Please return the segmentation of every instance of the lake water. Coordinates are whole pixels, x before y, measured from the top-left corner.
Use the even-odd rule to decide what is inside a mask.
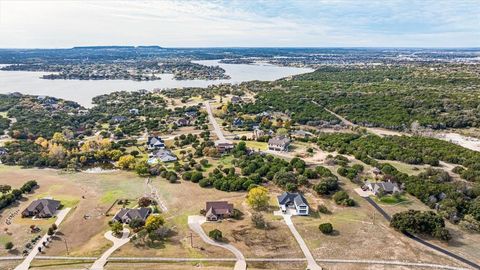
[[[160,75],[162,79],[155,81],[108,80],[50,80],[40,79],[41,76],[49,73],[41,72],[9,71],[0,71],[0,93],[5,93],[18,92],[26,94],[39,95],[46,95],[75,101],[87,107],[91,107],[91,99],[96,96],[113,92],[125,90],[127,91],[143,89],[151,90],[157,88],[163,89],[170,88],[193,87],[206,87],[210,85],[225,83],[232,83],[234,84],[252,80],[271,81],[290,76],[314,71],[308,68],[281,67],[268,64],[223,64],[216,60],[194,61],[193,62],[206,65],[217,65],[225,69],[226,73],[230,75],[231,79],[225,80],[174,80],[172,74],[164,74]]]

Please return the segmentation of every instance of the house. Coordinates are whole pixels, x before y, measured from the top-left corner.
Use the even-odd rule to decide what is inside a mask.
[[[127,224],[131,221],[135,219],[137,219],[141,220],[145,222],[147,218],[151,213],[151,209],[142,207],[142,208],[131,209],[127,208],[122,208],[121,210],[116,213],[112,220]]]
[[[243,124],[243,120],[240,118],[235,118],[233,122],[233,125],[239,127],[237,126],[242,126]]]
[[[269,150],[278,151],[288,151],[288,148],[290,143],[290,139],[284,136],[279,136],[269,139],[268,144],[268,148]]]
[[[39,199],[32,202],[26,209],[22,211],[22,217],[31,217],[33,216],[39,218],[48,218],[54,216],[55,213],[60,206],[60,201],[51,199],[43,198],[45,199]]]
[[[7,153],[7,149],[2,147],[0,147],[0,156],[8,154]]]
[[[284,193],[278,196],[277,198],[282,212],[286,213],[288,209],[292,209],[296,210],[296,215],[309,215],[309,206],[307,201],[303,195],[299,193],[295,193],[285,192]]]
[[[233,96],[231,99],[231,103],[235,105],[236,104],[238,104],[242,102],[242,99],[238,96]]]
[[[131,108],[133,109],[129,109],[129,113],[132,114],[136,115],[139,114],[139,110],[135,108]]]
[[[234,148],[234,144],[228,141],[221,140],[217,140],[216,142],[215,140],[215,147],[216,147],[218,152],[222,154],[228,152]]]
[[[166,149],[161,149],[152,154],[150,158],[147,162],[149,164],[154,164],[158,162],[158,161],[165,162],[170,162],[177,161],[177,158],[170,150]]]
[[[176,121],[177,126],[181,127],[184,126],[188,126],[189,124],[189,120],[185,118],[181,118]]]
[[[149,136],[147,140],[147,148],[150,150],[159,149],[163,149],[165,148],[165,144],[163,140],[160,137],[156,136]]]
[[[193,118],[197,117],[198,112],[196,111],[186,111],[184,115],[188,118]]]
[[[227,218],[232,216],[234,208],[233,205],[225,201],[213,201],[211,202],[206,202],[205,215],[207,220],[210,221],[218,221],[216,220]]]
[[[127,120],[127,117],[123,116],[114,116],[110,119],[115,123],[119,123]]]
[[[257,139],[262,137],[266,135],[266,133],[262,130],[257,127],[253,129],[252,138],[256,140]]]
[[[376,195],[383,191],[384,193],[391,194],[397,193],[401,192],[401,190],[397,184],[392,182],[367,182],[365,186],[365,187]]]

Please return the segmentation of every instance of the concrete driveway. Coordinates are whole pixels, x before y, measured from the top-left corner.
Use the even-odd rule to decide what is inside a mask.
[[[223,248],[228,250],[234,254],[237,260],[234,267],[234,270],[245,270],[247,269],[246,265],[246,261],[244,255],[237,248],[232,245],[225,243],[215,241],[210,238],[204,231],[200,224],[206,223],[206,218],[202,216],[188,216],[188,224],[191,230],[198,234],[205,243]]]
[[[111,254],[119,248],[130,241],[129,234],[129,230],[125,227],[122,232],[122,234],[121,238],[116,238],[118,237],[113,236],[112,231],[109,231],[104,234],[104,237],[109,240],[113,242],[113,246],[103,253],[101,257],[95,261],[90,269],[91,270],[103,270],[106,263]]]
[[[295,227],[294,224],[291,219],[292,215],[290,214],[284,214],[276,212],[275,211],[274,215],[279,215],[283,217],[286,224],[292,233],[300,247],[305,256],[307,260],[307,269],[310,270],[322,270],[322,267],[318,265],[305,242],[302,237],[298,232]]]

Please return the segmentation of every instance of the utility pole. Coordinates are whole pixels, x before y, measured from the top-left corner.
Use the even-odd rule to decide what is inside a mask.
[[[65,236],[63,239],[64,241],[67,253],[68,256],[69,254],[68,246]]]
[[[190,242],[192,249],[193,247],[193,233],[190,233],[190,236],[187,238],[190,238]]]

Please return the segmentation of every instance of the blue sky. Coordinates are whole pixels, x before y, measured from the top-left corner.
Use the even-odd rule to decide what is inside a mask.
[[[386,47],[480,47],[480,0],[397,0],[374,1],[370,0],[321,0],[301,1],[283,0],[257,1],[253,0],[233,1],[59,1],[32,1],[0,0],[0,47],[69,47],[79,45],[127,45],[152,44],[169,47],[219,47],[223,46],[288,47],[296,46],[317,47],[347,46]]]

